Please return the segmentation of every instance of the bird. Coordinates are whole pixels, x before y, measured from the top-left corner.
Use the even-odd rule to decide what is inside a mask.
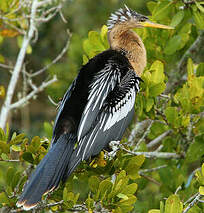
[[[41,161],[25,185],[22,193],[16,205],[26,210],[34,208],[41,200],[43,195],[56,189],[59,185],[61,181],[65,182],[75,169],[81,162],[99,154],[103,150],[107,149],[110,141],[120,141],[126,129],[130,123],[135,113],[135,100],[138,93],[141,80],[141,76],[147,63],[146,54],[146,50],[141,38],[131,29],[143,27],[148,27],[168,29],[172,29],[172,27],[151,22],[148,17],[138,13],[125,5],[124,7],[111,14],[107,23],[108,31],[107,35],[110,48],[90,59],[86,64],[82,66],[77,76],[65,94],[60,104],[53,127],[53,134],[51,142],[51,147],[46,155]]]

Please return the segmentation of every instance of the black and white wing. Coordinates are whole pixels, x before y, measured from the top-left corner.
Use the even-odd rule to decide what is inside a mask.
[[[136,94],[139,90],[139,82],[140,78],[136,76],[135,72],[130,69],[121,79],[120,72],[116,69],[112,69],[111,65],[109,66],[107,72],[101,71],[96,77],[95,81],[91,86],[87,104],[83,113],[78,130],[78,144],[76,152],[77,157],[81,156],[81,160],[87,159],[91,156],[96,155],[103,149],[107,146],[110,141],[115,140],[121,140],[123,134],[133,117],[134,111],[134,106]]]

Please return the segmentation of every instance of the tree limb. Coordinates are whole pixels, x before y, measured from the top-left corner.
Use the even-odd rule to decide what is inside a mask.
[[[187,213],[190,209],[191,208],[195,205],[195,203],[199,202],[199,200],[202,196],[202,195],[198,193],[194,199],[190,202],[188,206],[184,209],[183,213]]]
[[[136,123],[134,128],[132,130],[128,138],[128,144],[129,142],[130,146],[133,146],[135,142],[135,139],[141,137],[139,136],[143,134],[145,129],[148,128],[149,124],[150,126],[151,121],[152,120],[148,119],[140,122],[138,122]]]
[[[37,88],[33,88],[35,89],[31,92],[29,94],[18,101],[10,105],[9,108],[12,109],[17,108],[22,106],[35,95],[46,88],[48,86],[53,83],[57,81],[57,77],[55,75],[52,79],[46,82],[43,82],[42,85]]]
[[[160,135],[156,138],[147,144],[147,148],[151,148],[158,144],[162,139],[163,141],[163,137],[164,138],[172,132],[172,130],[169,130]]]
[[[127,148],[121,147],[121,149],[132,155],[143,155],[147,158],[157,158],[170,159],[174,158],[172,159],[178,159],[182,158],[182,156],[178,154],[169,152],[135,152],[125,149]]]
[[[22,46],[18,55],[16,63],[8,86],[7,93],[5,99],[5,101],[2,107],[0,115],[0,127],[4,129],[7,121],[8,115],[10,111],[10,106],[14,93],[19,76],[24,60],[26,53],[26,51],[31,39],[32,39],[35,29],[35,18],[37,10],[38,2],[38,0],[33,0],[31,9],[31,13],[30,26],[28,32],[28,34],[24,35]]]
[[[141,138],[140,139],[136,145],[134,149],[134,151],[138,150],[140,145],[145,138],[148,134],[149,133],[153,123],[153,120],[151,120],[149,126],[148,127]]]
[[[47,65],[43,68],[39,70],[34,73],[30,74],[28,74],[31,78],[36,76],[42,73],[48,69],[54,64],[58,62],[64,55],[68,49],[70,42],[71,33],[67,30],[68,38],[64,47],[60,53],[51,63]]]

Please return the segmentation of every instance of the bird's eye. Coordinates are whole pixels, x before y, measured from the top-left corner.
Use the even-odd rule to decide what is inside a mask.
[[[140,22],[145,22],[147,19],[147,17],[143,16],[145,17],[141,17],[140,20]]]

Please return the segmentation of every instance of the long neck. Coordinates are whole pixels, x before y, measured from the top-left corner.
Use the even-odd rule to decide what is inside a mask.
[[[138,76],[142,76],[141,75],[146,65],[146,51],[143,43],[140,37],[134,32],[130,30],[126,29],[125,28],[122,32],[121,29],[114,28],[108,32],[108,38],[111,49],[117,50],[119,51],[123,50],[126,54],[126,56],[128,59],[134,70]]]

